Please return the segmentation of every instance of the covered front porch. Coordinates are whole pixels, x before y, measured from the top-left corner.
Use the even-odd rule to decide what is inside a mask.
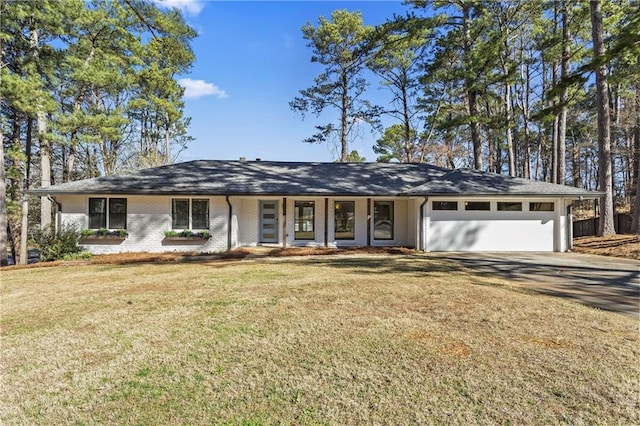
[[[311,197],[307,196],[291,197],[246,197],[234,196],[229,198],[231,209],[231,227],[230,231],[232,248],[257,246],[290,247],[343,247],[390,246],[417,247],[417,237],[419,233],[419,210],[422,200],[418,198],[384,197]]]

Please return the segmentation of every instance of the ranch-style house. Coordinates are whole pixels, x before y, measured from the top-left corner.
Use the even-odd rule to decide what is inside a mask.
[[[66,183],[32,190],[31,194],[51,197],[58,206],[56,225],[73,224],[84,231],[83,246],[92,253],[188,251],[219,252],[241,247],[264,245],[278,247],[304,246],[348,247],[357,246],[403,246],[428,251],[566,251],[571,248],[572,235],[571,216],[573,203],[584,198],[596,198],[602,194],[571,187],[465,169],[452,170],[424,164],[374,163],[339,163],[201,160],[174,164],[128,173]]]

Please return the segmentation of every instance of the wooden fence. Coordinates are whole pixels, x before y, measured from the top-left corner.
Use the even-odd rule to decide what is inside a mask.
[[[573,237],[592,236],[596,235],[599,222],[599,217],[593,217],[595,218],[586,219],[573,222]],[[631,233],[631,223],[632,219],[630,214],[614,214],[614,227],[617,234],[626,234]]]

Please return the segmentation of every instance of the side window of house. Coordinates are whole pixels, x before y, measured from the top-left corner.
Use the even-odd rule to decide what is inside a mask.
[[[101,228],[116,229],[126,229],[127,203],[127,198],[89,198],[89,229],[97,229]]]
[[[192,199],[192,208],[191,217],[192,221],[191,226],[192,229],[209,229],[209,199]]]
[[[465,210],[470,211],[489,211],[490,209],[490,202],[480,201],[469,201],[465,202]]]
[[[172,229],[189,229],[189,199],[172,199]]]
[[[312,201],[296,201],[294,207],[294,238],[297,240],[311,240],[315,239],[315,231],[314,227],[315,219],[315,203]]]
[[[522,203],[520,202],[497,202],[497,210],[500,211],[522,211]]]
[[[172,200],[172,229],[209,229],[209,199],[198,199],[176,198]]]
[[[109,198],[109,212],[108,216],[109,228],[114,229],[126,229],[127,227],[126,221],[127,213],[127,200],[124,198]]]
[[[89,229],[93,229],[106,228],[106,198],[89,198]]]
[[[432,209],[438,211],[454,211],[458,210],[458,202],[454,201],[433,201],[432,204]]]
[[[335,211],[334,215],[335,221],[335,240],[354,240],[355,236],[354,230],[355,226],[355,201],[335,201]]]
[[[374,239],[379,240],[392,240],[394,237],[394,201],[374,201]]]
[[[532,211],[545,211],[550,212],[554,211],[554,203],[552,202],[530,202],[529,205],[529,210]]]

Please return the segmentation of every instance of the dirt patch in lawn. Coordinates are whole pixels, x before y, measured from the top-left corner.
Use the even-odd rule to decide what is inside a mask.
[[[585,253],[589,254],[610,256],[640,260],[640,235],[619,234],[605,237],[581,237],[574,239],[574,244],[573,251],[579,253]]]

